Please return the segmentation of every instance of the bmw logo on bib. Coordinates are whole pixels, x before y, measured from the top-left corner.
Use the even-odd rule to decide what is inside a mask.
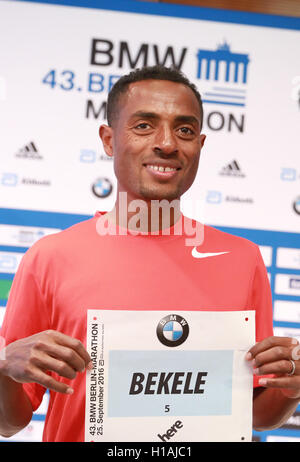
[[[170,314],[159,321],[157,328],[157,336],[160,342],[164,345],[170,347],[175,347],[180,345],[187,339],[189,332],[189,328],[188,324],[186,320],[180,316],[175,314]]]

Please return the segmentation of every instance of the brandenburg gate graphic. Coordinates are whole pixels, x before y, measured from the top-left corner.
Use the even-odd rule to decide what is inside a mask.
[[[216,50],[205,50],[199,49],[197,54],[198,60],[198,67],[197,78],[201,79],[205,78],[207,80],[214,79],[215,81],[224,79],[225,83],[230,81],[230,65],[234,63],[234,73],[232,82],[245,84],[247,81],[247,72],[248,64],[250,60],[247,54],[232,53],[230,50],[230,46],[225,42],[224,44],[218,46]],[[220,65],[224,61],[226,65],[225,70],[225,76],[219,76],[220,72]],[[206,69],[204,69],[203,63],[206,62]],[[239,72],[239,67],[242,66],[242,72]],[[214,62],[214,66],[210,65]]]

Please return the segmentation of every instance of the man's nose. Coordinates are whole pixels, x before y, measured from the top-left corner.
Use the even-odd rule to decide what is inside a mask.
[[[166,126],[168,125],[163,125],[157,129],[156,135],[154,141],[154,145],[153,147],[156,152],[160,151],[161,153],[170,154],[171,154],[178,151],[177,140],[176,135],[173,130],[172,127]]]

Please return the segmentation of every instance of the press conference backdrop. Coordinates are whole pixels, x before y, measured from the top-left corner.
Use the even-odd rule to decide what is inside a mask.
[[[134,68],[146,65],[162,64],[179,68],[196,84],[202,95],[204,106],[204,133],[208,136],[201,157],[199,173],[193,186],[183,197],[183,212],[203,222],[249,239],[259,244],[269,275],[273,296],[275,334],[300,337],[300,160],[299,153],[300,91],[299,49],[300,43],[300,19],[175,5],[130,1],[72,0],[39,2],[5,1],[0,2],[0,154],[0,321],[1,325],[12,280],[23,255],[29,247],[41,237],[60,230],[92,216],[96,210],[110,210],[114,204],[116,189],[112,160],[106,156],[98,137],[98,126],[106,120],[106,94],[120,76]],[[270,432],[252,433],[255,441],[300,441],[300,407],[282,428]],[[30,424],[10,441],[41,441],[48,400],[47,393],[41,407],[36,411]]]

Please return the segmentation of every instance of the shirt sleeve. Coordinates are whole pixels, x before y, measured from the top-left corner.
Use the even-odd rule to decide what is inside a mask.
[[[10,291],[0,334],[5,340],[5,344],[7,345],[19,339],[27,337],[50,328],[49,317],[46,305],[35,275],[32,268],[31,253],[29,249],[23,257],[15,275]],[[23,387],[31,402],[34,411],[38,408],[42,400],[46,388],[36,383],[24,383]]]
[[[257,258],[250,297],[251,298],[250,305],[256,311],[256,342],[259,342],[268,337],[273,335],[273,319],[272,296],[270,284],[266,268],[260,252],[259,247],[257,247]],[[263,376],[258,376],[254,375],[254,387],[259,387],[258,380]]]

